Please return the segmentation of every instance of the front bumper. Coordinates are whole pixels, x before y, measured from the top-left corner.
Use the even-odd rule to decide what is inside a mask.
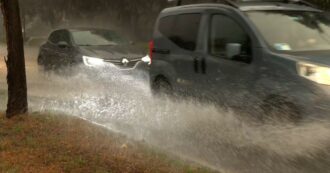
[[[320,116],[330,117],[330,86],[319,86],[320,90],[319,94],[318,92],[318,97],[315,101],[313,105],[315,106],[313,106],[316,111],[315,113],[321,114],[320,115]]]
[[[314,91],[312,95],[302,97],[299,99],[302,99],[304,104],[302,104],[302,109],[304,114],[308,117],[309,117],[313,119],[318,118],[329,118],[330,120],[330,86],[318,85],[316,85],[314,89]]]
[[[149,79],[149,64],[142,61],[138,61],[134,66],[130,67],[126,67],[120,66],[110,63],[104,63],[104,65],[100,66],[83,66],[83,73],[87,75],[91,78],[99,80],[109,80],[109,78],[127,77],[133,78],[137,80],[146,81],[146,83]]]

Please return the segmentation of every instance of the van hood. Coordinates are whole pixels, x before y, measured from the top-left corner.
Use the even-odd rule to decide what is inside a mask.
[[[125,58],[129,60],[141,59],[146,53],[142,50],[132,45],[117,45],[113,46],[80,46],[80,51],[82,55],[94,57],[101,58],[105,60],[121,60]]]
[[[298,52],[294,52],[286,53],[286,54],[288,58],[293,59],[297,61],[304,61],[317,64],[326,66],[330,66],[330,50],[326,50],[328,51],[310,51]]]

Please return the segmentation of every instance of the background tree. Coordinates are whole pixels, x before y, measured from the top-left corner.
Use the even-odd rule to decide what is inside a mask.
[[[7,76],[8,90],[8,101],[6,115],[9,118],[18,115],[26,113],[28,111],[27,94],[26,72],[25,68],[24,51],[22,29],[20,17],[20,13],[18,0],[1,0],[1,7],[3,15],[4,20],[4,24],[6,32],[6,39],[7,43],[8,55],[6,59],[7,70],[8,72]]]
[[[48,23],[52,29],[64,27],[79,27],[92,26],[109,28],[113,28],[114,26],[127,35],[133,36],[136,40],[147,41],[149,40],[153,31],[154,23],[160,11],[167,7],[175,5],[177,1],[173,0],[170,4],[167,0],[93,0],[84,0],[83,2],[80,0],[20,0],[22,6],[26,14],[32,18],[38,16],[44,23]],[[313,3],[324,9],[330,9],[330,0],[307,0]],[[219,2],[223,0],[182,0],[182,4]],[[33,31],[37,30],[41,26],[36,24],[38,28],[30,29]]]

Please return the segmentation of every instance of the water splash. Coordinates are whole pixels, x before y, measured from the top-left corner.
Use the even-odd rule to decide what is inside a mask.
[[[35,64],[35,59],[28,59],[28,84],[30,100],[30,110],[41,112],[55,112],[78,116],[103,125],[137,140],[141,140],[165,150],[227,172],[244,173],[287,173],[330,172],[330,127],[328,121],[311,121],[298,124],[256,124],[247,119],[243,118],[232,110],[222,110],[216,106],[199,103],[193,100],[178,100],[154,98],[151,94],[148,83],[144,75],[130,76],[109,67],[102,70],[93,70],[89,73],[85,68],[78,68],[78,73],[69,77],[64,77],[60,75],[39,73]]]

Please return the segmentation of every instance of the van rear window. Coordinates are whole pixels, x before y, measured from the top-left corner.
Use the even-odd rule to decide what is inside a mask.
[[[193,13],[189,14],[185,14],[169,16],[160,19],[159,30],[164,36],[179,47],[186,50],[193,51],[196,49],[199,27],[201,19],[201,14],[197,13]]]

